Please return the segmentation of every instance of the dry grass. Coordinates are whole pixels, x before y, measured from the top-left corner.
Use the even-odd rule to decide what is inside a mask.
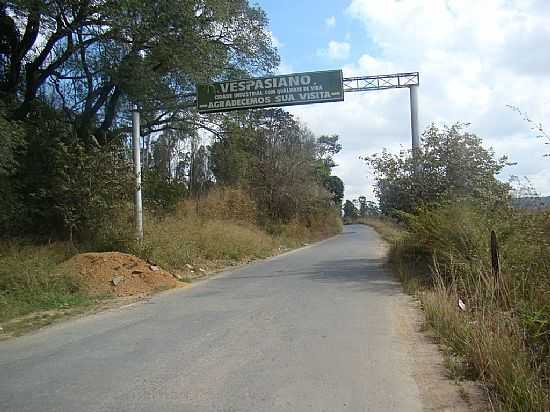
[[[157,221],[149,221],[145,235],[146,240],[132,251],[136,254],[153,262],[170,271],[177,272],[185,269],[186,265],[199,266],[221,266],[269,256],[277,251],[279,244],[270,235],[256,227],[251,225],[229,221],[200,218],[195,215],[183,214],[179,213]]]
[[[243,192],[237,189],[218,189],[199,201],[190,200],[181,203],[174,214],[160,219],[149,217],[146,223],[145,243],[133,248],[132,252],[157,263],[168,270],[176,272],[184,270],[187,265],[203,267],[220,267],[266,257],[276,254],[283,250],[300,246],[306,243],[321,239],[341,231],[341,223],[335,213],[328,213],[312,218],[309,225],[295,221],[288,224],[272,227],[270,233],[256,224],[257,212],[253,201]]]
[[[406,232],[404,226],[396,222],[395,220],[381,216],[379,217],[370,217],[360,218],[356,219],[353,223],[360,224],[364,224],[372,227],[381,235],[383,239],[392,244],[401,240]]]
[[[547,411],[550,407],[548,395],[539,376],[533,368],[528,351],[524,348],[521,337],[512,319],[507,315],[487,311],[486,313],[462,312],[458,306],[459,296],[449,291],[438,289],[419,293],[428,324],[436,331],[444,344],[452,353],[464,360],[453,373],[469,378],[481,380],[487,387],[496,409],[511,411]]]
[[[385,235],[385,239],[393,239],[390,260],[392,266],[402,279],[407,290],[418,295],[422,302],[428,322],[448,349],[450,363],[456,376],[480,379],[486,386],[495,410],[516,411],[550,411],[549,376],[550,360],[550,257],[548,253],[550,226],[550,218],[546,213],[530,214],[507,209],[490,211],[468,204],[459,204],[421,211],[417,216],[409,216],[408,231],[403,236]],[[495,229],[499,237],[502,271],[496,279],[491,271],[489,248],[489,232]],[[458,305],[459,298],[466,304],[466,311],[461,310]],[[375,228],[383,233],[385,225],[373,224]]]

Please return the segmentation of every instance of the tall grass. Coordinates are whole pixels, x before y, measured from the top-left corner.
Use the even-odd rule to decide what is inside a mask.
[[[0,323],[35,311],[63,308],[69,306],[90,303],[90,299],[75,281],[66,273],[59,271],[58,264],[65,260],[70,254],[70,249],[66,244],[36,245],[20,241],[4,242],[0,243]]]
[[[418,294],[426,312],[428,322],[438,333],[446,345],[465,360],[470,373],[484,381],[501,409],[512,411],[550,411],[550,287],[550,214],[546,212],[527,212],[505,208],[489,209],[466,202],[418,211],[418,215],[406,216],[409,232],[392,246],[391,264]],[[497,275],[492,271],[489,243],[491,229],[495,230],[499,239],[501,272]],[[459,309],[459,298],[466,304],[466,310]]]
[[[175,271],[183,269],[185,265],[217,264],[222,266],[231,263],[269,256],[274,253],[279,245],[277,241],[266,232],[251,224],[213,218],[205,218],[185,208],[181,208],[173,215],[159,219],[149,218],[145,233],[145,240],[142,244],[133,246],[130,251],[144,258],[151,260],[168,270]]]

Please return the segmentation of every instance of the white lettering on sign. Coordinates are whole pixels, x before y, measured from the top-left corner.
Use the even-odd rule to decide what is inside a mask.
[[[303,100],[311,100],[324,99],[331,98],[331,94],[328,92],[313,92],[309,93],[304,93],[300,94],[300,98]]]
[[[222,83],[219,85],[223,94],[231,92],[233,93],[237,92],[254,91],[284,87],[289,87],[308,86],[311,82],[311,77],[308,75],[296,75],[294,76],[279,77],[260,79],[229,82]]]
[[[342,76],[341,71],[328,71],[326,72],[298,73],[279,76],[273,76],[253,79],[235,80],[203,85],[199,85],[197,104],[200,112],[212,112],[248,108],[280,106],[335,101],[343,101]]]

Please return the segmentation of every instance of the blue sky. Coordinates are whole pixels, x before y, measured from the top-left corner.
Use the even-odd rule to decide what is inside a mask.
[[[362,27],[361,23],[346,12],[345,1],[322,1],[302,0],[298,1],[280,0],[263,0],[256,3],[266,11],[269,17],[271,30],[280,44],[279,49],[283,68],[290,68],[296,71],[327,70],[339,68],[343,61],[357,60],[364,53],[375,53],[376,45],[369,39],[367,31]],[[351,48],[348,56],[344,59],[329,60],[320,52],[326,48],[330,41],[353,43],[355,47]]]
[[[345,76],[419,71],[421,83],[419,91],[421,131],[432,123],[441,126],[461,122],[471,123],[468,130],[482,137],[486,148],[493,148],[497,156],[506,155],[518,165],[506,169],[499,177],[506,182],[512,175],[526,178],[540,195],[550,195],[550,158],[542,156],[550,149],[518,114],[509,109],[508,105],[516,106],[550,130],[550,20],[550,0],[309,0],[251,0],[266,11],[270,20],[270,30],[279,46],[282,73],[343,68]],[[394,152],[410,147],[410,122],[407,90],[391,90],[379,92],[345,94],[345,102],[297,106],[288,109],[318,135],[339,134],[343,149],[336,159],[339,165],[334,171],[345,182],[346,198],[353,199],[362,194],[374,200],[372,173],[359,157],[379,152],[384,148]]]

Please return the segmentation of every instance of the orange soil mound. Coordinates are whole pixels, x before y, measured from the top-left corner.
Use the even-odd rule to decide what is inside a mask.
[[[112,294],[116,296],[130,296],[146,294],[161,290],[185,286],[186,283],[178,281],[169,273],[135,256],[116,252],[107,252],[105,253],[87,253],[76,255],[65,263],[71,272],[78,276],[88,291],[93,294]]]

